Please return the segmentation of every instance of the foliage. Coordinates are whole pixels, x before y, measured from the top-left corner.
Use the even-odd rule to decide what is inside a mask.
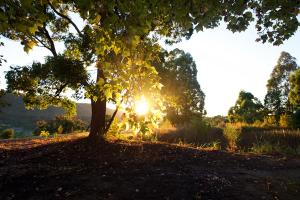
[[[277,153],[291,155],[300,155],[300,145],[297,149],[296,147],[295,149],[288,146],[281,146],[276,144],[272,144],[268,142],[264,142],[266,143],[255,144],[251,147],[250,151],[252,152],[261,154],[264,153],[270,154],[271,153]]]
[[[214,142],[201,145],[200,144],[200,148],[202,148],[206,150],[221,150],[222,146],[221,148],[220,142],[216,141],[214,141]]]
[[[249,92],[241,91],[239,94],[238,98],[234,106],[230,108],[228,113],[228,117],[231,122],[238,122],[253,123],[257,120],[263,120],[264,114],[264,108],[260,101]]]
[[[127,130],[130,130],[141,136],[141,138],[152,135],[154,130],[157,128],[158,128],[159,122],[163,119],[161,118],[162,114],[159,110],[152,110],[152,111],[148,113],[145,115],[139,115],[133,112],[128,111],[130,112],[129,116],[125,119],[124,119],[123,123],[126,123]]]
[[[7,83],[8,85],[7,90],[10,92],[14,92],[22,95],[26,108],[31,108],[36,107],[40,109],[46,109],[50,104],[52,105],[66,108],[70,114],[75,114],[76,111],[75,104],[69,100],[66,96],[61,96],[67,89],[73,89],[75,92],[74,97],[78,96],[81,88],[87,80],[87,74],[81,62],[77,60],[72,60],[60,55],[56,57],[46,57],[46,64],[37,63],[33,63],[32,66],[15,67],[11,67],[11,69],[6,75]]]
[[[227,123],[226,126],[223,131],[224,131],[224,135],[227,140],[228,144],[228,148],[231,150],[236,150],[238,147],[238,145],[237,145],[240,138],[242,124],[236,123],[237,124],[231,123]]]
[[[197,70],[195,62],[190,54],[178,49],[169,52],[165,52],[161,53],[161,62],[155,65],[158,72],[163,86],[162,91],[167,114],[166,117],[175,125],[182,125],[186,123],[190,122],[193,116],[202,116],[204,113],[204,102],[205,96],[197,80]]]
[[[288,129],[269,127],[255,127],[251,125],[247,124],[242,124],[236,123],[238,124],[227,124],[224,130],[224,134],[228,140],[229,149],[254,152],[259,153],[274,153],[294,154],[298,152],[300,144],[300,135],[299,130]]]
[[[299,108],[293,112],[293,115],[292,113],[290,117],[291,119],[291,123],[290,123],[292,128],[298,128],[299,130],[300,126],[300,110]]]
[[[7,62],[6,61],[3,57],[3,55],[0,55],[0,68],[2,66],[3,62]],[[5,45],[4,44],[3,42],[0,42],[0,47]]]
[[[63,134],[71,133],[75,131],[82,131],[86,130],[87,126],[87,124],[83,121],[74,117],[64,116],[57,116],[54,120],[46,121],[43,120],[37,121],[36,126],[37,126],[35,132],[34,130],[34,135],[40,135],[38,134],[42,131],[47,131],[52,134],[54,133]]]
[[[228,29],[234,32],[239,31],[244,31],[253,20],[256,24],[259,38],[262,42],[268,42],[278,45],[293,35],[299,25],[297,18],[300,3],[296,1],[270,1],[266,0],[260,1],[256,0],[248,1],[192,1],[188,0],[176,1],[141,0],[125,1],[85,1],[59,0],[55,1],[47,0],[25,0],[21,1],[0,1],[0,35],[13,40],[21,42],[26,52],[38,45],[52,52],[54,62],[60,59],[56,49],[56,43],[65,44],[66,49],[62,54],[63,59],[77,64],[68,69],[63,62],[59,62],[63,67],[55,65],[62,70],[60,76],[56,76],[54,68],[50,69],[49,78],[47,73],[34,74],[31,68],[12,69],[8,78],[13,78],[8,82],[11,90],[24,94],[28,107],[34,106],[44,108],[50,105],[71,107],[71,101],[64,95],[59,95],[68,88],[79,90],[84,87],[85,96],[91,99],[93,112],[91,127],[92,136],[102,135],[108,129],[105,125],[105,110],[107,101],[113,101],[117,106],[123,102],[133,101],[137,91],[129,87],[135,85],[140,92],[147,88],[157,89],[158,79],[155,75],[156,70],[151,64],[153,60],[153,52],[159,51],[156,42],[157,35],[167,37],[167,42],[171,43],[179,41],[183,37],[189,38],[194,32],[216,27],[224,20]],[[90,78],[86,81],[80,78],[84,73],[72,73],[82,71],[82,66],[86,69],[93,64],[97,69],[97,76],[96,81]],[[71,17],[71,13],[83,21],[83,25],[79,26]],[[23,80],[30,80],[28,88],[22,87]],[[138,87],[137,81],[146,80],[147,84]],[[43,81],[51,88],[48,92],[43,86]],[[43,72],[46,66],[50,62],[46,61],[46,65],[39,65]]]
[[[3,100],[3,96],[4,97],[6,93],[5,90],[1,89],[0,90],[0,108],[8,105],[6,101]],[[0,111],[1,113],[1,108]]]
[[[50,133],[47,131],[41,131],[39,135],[39,136],[44,137],[47,139],[49,137]]]
[[[113,135],[115,136],[121,133],[120,132],[121,127],[120,122],[118,118],[114,118],[112,123],[107,133],[107,135]]]
[[[159,141],[165,141],[169,142],[187,144],[200,147],[222,147],[222,148],[226,147],[226,142],[223,134],[222,129],[211,127],[201,118],[194,117],[189,124],[185,124],[185,126],[184,127],[162,130],[157,131],[157,136]]]
[[[295,107],[298,108],[300,108],[300,69],[298,69],[293,72],[293,74],[292,72],[289,78],[290,90],[288,95],[290,103]]]
[[[0,133],[0,138],[5,139],[9,139],[13,138],[15,133],[14,129],[8,128],[6,129],[1,132]]]
[[[226,125],[226,121],[227,123],[228,121],[227,117],[219,115],[211,117],[205,117],[204,119],[211,127],[224,128],[225,128]]]
[[[64,129],[62,125],[59,125],[57,129],[57,134],[63,134]]]
[[[276,65],[273,70],[268,81],[267,88],[267,93],[265,97],[265,106],[269,114],[275,115],[276,125],[279,125],[280,116],[284,114],[289,114],[289,112],[292,112],[292,108],[290,104],[289,96],[290,86],[289,78],[291,73],[297,69],[296,59],[286,52],[282,52],[278,60]]]

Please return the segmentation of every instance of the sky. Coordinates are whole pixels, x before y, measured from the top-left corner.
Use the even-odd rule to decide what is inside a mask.
[[[293,37],[288,40],[281,46],[273,46],[267,43],[264,44],[255,42],[257,35],[254,26],[250,26],[245,32],[239,33],[233,33],[227,30],[223,23],[218,28],[207,30],[194,34],[189,40],[185,40],[172,46],[166,48],[169,50],[173,48],[178,48],[190,53],[195,61],[198,69],[198,81],[202,89],[206,96],[205,101],[205,108],[207,112],[207,116],[222,115],[226,115],[230,107],[234,105],[240,91],[243,90],[250,92],[257,97],[263,102],[264,97],[266,93],[266,83],[282,51],[288,52],[297,59],[297,63],[300,64],[300,31],[298,30]],[[4,40],[5,46],[0,48],[0,55],[4,55],[4,57],[7,61],[0,69],[0,88],[5,88],[5,81],[4,76],[10,65],[28,65],[35,61],[43,62],[45,56],[50,55],[49,51],[45,49],[37,47],[32,50],[29,54],[25,53],[19,42]],[[57,51],[62,51],[64,47],[60,44]]]

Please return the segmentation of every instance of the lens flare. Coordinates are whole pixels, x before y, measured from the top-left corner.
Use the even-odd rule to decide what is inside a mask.
[[[146,100],[144,96],[142,96],[141,99],[136,102],[135,112],[139,115],[143,115],[147,114],[149,110],[149,106],[147,101]]]

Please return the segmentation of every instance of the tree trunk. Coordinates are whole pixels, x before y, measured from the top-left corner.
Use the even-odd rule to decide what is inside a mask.
[[[102,140],[105,133],[105,128],[106,122],[105,124],[106,110],[106,99],[102,93],[100,92],[98,93],[97,91],[98,96],[97,101],[94,101],[92,97],[91,102],[91,108],[92,112],[91,121],[89,138],[96,141],[98,140]],[[104,75],[102,70],[98,68],[97,73],[97,81],[101,78],[105,79],[104,78]]]

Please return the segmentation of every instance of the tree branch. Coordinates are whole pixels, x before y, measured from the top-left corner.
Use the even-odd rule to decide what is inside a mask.
[[[38,47],[44,47],[51,51],[51,48],[48,46],[40,39],[36,36],[33,36],[34,39],[38,41],[38,42],[42,44],[43,45]]]
[[[54,12],[55,13],[59,16],[65,19],[70,23],[72,24],[72,25],[76,30],[80,37],[83,37],[83,35],[75,23],[67,16],[57,11],[54,6],[53,6],[49,0],[48,1],[48,3],[51,8]]]
[[[50,44],[50,49],[49,49],[52,53],[55,58],[57,55],[57,53],[55,47],[54,42],[51,37],[47,29],[46,30],[46,25],[44,24],[43,28],[39,28],[41,32],[45,35],[47,39]]]
[[[104,133],[107,133],[111,125],[114,120],[120,106],[121,105],[118,105],[115,110],[108,124],[106,125]]]
[[[118,111],[120,106],[123,102],[124,98],[123,97],[127,94],[128,90],[127,90],[123,96],[121,100],[119,105],[116,106],[116,109],[113,114],[109,122],[105,128],[104,134],[105,133],[107,133],[116,115]]]
[[[69,83],[64,83],[66,84],[61,85],[61,87],[57,89],[55,93],[55,97],[58,97],[63,90],[68,84]]]

